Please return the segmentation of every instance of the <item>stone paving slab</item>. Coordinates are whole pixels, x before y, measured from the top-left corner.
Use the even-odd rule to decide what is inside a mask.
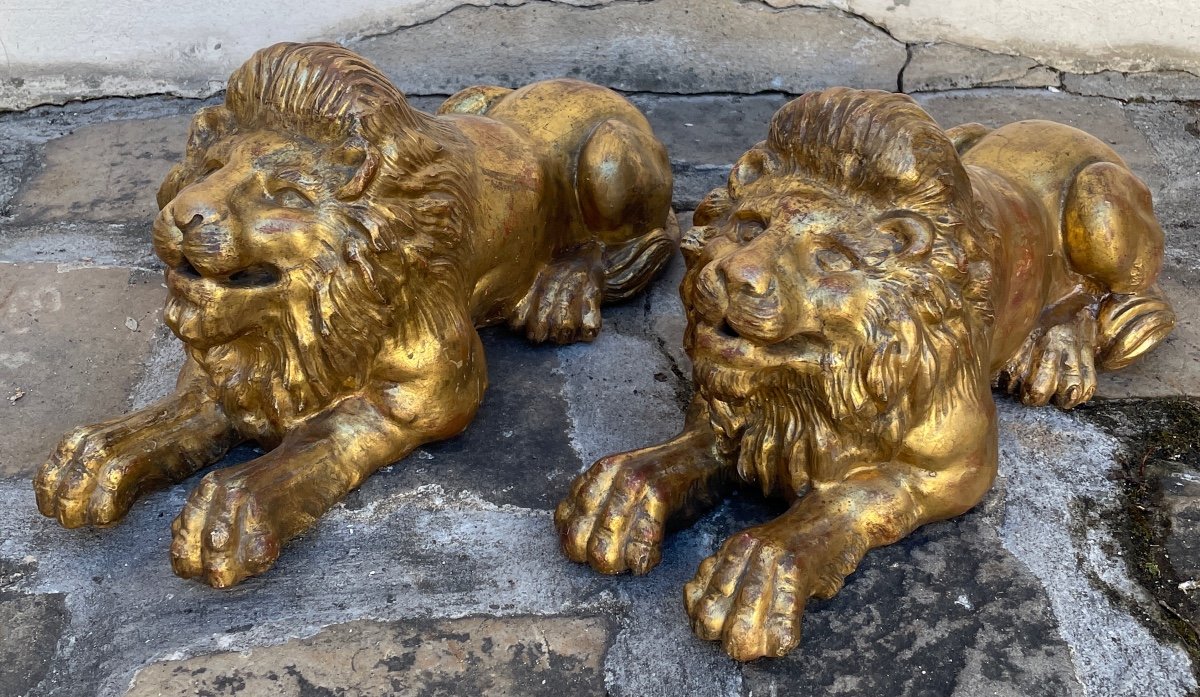
[[[382,622],[358,621],[327,627],[311,637],[241,652],[220,653],[191,659],[151,664],[138,673],[126,697],[146,697],[179,694],[193,687],[195,694],[209,696],[245,694],[257,696],[334,695],[349,697],[373,697],[386,694],[401,697],[417,697],[434,694],[523,695],[530,697],[560,697],[564,695],[604,694],[603,660],[610,638],[612,620],[601,617],[532,617],[490,618],[485,617],[432,621]]]
[[[542,679],[576,680],[566,694],[764,695],[776,693],[938,695],[1185,695],[1196,691],[1194,669],[1170,629],[1172,618],[1141,585],[1144,569],[1127,561],[1128,508],[1120,472],[1139,452],[1088,411],[1029,410],[1001,397],[1001,481],[979,509],[873,553],[835,599],[810,606],[801,650],[786,659],[739,666],[688,630],[679,591],[701,561],[731,533],[778,512],[750,495],[738,497],[668,542],[662,566],[644,578],[604,577],[566,561],[557,549],[549,514],[577,472],[602,454],[658,441],[677,431],[690,389],[677,287],[682,268],[678,259],[644,296],[604,311],[605,327],[595,344],[536,348],[500,328],[483,332],[492,385],[473,425],[460,437],[429,446],[373,477],[284,553],[276,570],[225,593],[173,577],[168,566],[169,524],[196,480],[150,496],[111,530],[66,531],[36,513],[28,477],[64,430],[153,400],[169,389],[183,354],[155,320],[162,292],[149,255],[145,202],[108,194],[141,174],[146,152],[162,167],[168,142],[153,134],[184,123],[178,103],[108,104],[0,118],[0,139],[14,135],[25,155],[0,162],[0,171],[17,185],[15,215],[0,218],[0,289],[14,289],[0,305],[0,354],[22,351],[36,361],[0,374],[36,388],[0,412],[18,418],[0,436],[0,627],[0,694],[33,696],[214,693],[314,694],[353,686],[367,694],[392,681],[379,662],[428,660],[436,669],[405,672],[403,690],[437,692],[454,680],[516,694],[536,693]],[[1080,126],[1111,142],[1153,186],[1168,234],[1167,292],[1181,310],[1178,334],[1140,365],[1104,383],[1105,396],[1200,395],[1197,374],[1197,238],[1191,233],[1198,168],[1195,109],[1181,104],[1131,104],[1035,90],[976,90],[918,97],[943,124],[1053,118]],[[647,95],[634,95],[672,151],[680,210],[723,180],[733,158],[765,134],[766,121],[787,96]],[[99,191],[93,220],[86,200],[38,180],[55,167],[54,154],[69,137],[113,161],[89,178],[113,177],[117,184]],[[1193,512],[1188,485],[1198,463],[1183,457],[1161,478],[1182,531]],[[1193,548],[1174,539],[1180,574],[1200,567]],[[107,124],[114,119],[141,119],[136,130]],[[243,447],[228,462],[251,459],[257,452]],[[1141,428],[1136,409],[1124,417],[1133,431]],[[61,308],[41,290],[56,288]],[[42,197],[56,206],[33,212]],[[413,100],[430,109],[439,99]]]
[[[58,642],[66,628],[67,618],[64,595],[55,593],[32,595],[10,593],[2,589],[8,587],[14,575],[7,560],[0,560],[0,624],[4,629],[0,644],[0,695],[25,695],[31,687],[40,683],[49,671],[55,659]]]
[[[1058,87],[1062,82],[1057,72],[1028,57],[1001,54],[951,43],[910,44],[908,61],[901,74],[901,88],[907,92],[924,92],[979,87]]]
[[[1074,93],[1082,95],[1103,96],[1129,101],[1191,101],[1200,100],[1200,76],[1182,71],[1122,72],[1107,70],[1096,73],[1064,75],[1062,81],[1064,87]]]
[[[1083,496],[1111,506],[1112,441],[1082,420],[1051,410],[1029,410],[1003,401],[1003,481],[982,508],[955,521],[929,526],[901,543],[873,554],[836,599],[810,607],[802,650],[787,659],[739,666],[691,635],[681,609],[680,586],[724,537],[771,514],[751,496],[735,501],[669,542],[662,566],[646,578],[602,577],[560,556],[547,512],[494,504],[492,483],[484,475],[471,490],[453,494],[440,486],[435,465],[425,485],[411,489],[397,472],[421,462],[411,458],[370,479],[357,497],[336,508],[308,535],[289,546],[275,571],[223,593],[171,576],[166,560],[169,520],[183,503],[187,486],[150,496],[112,531],[65,531],[35,513],[27,482],[0,484],[0,527],[28,532],[0,543],[0,557],[28,567],[8,590],[21,599],[64,597],[61,621],[41,623],[40,645],[71,640],[31,695],[90,695],[81,685],[95,685],[99,695],[118,695],[144,664],[278,643],[364,616],[385,621],[477,615],[612,616],[619,629],[604,662],[608,695],[674,694],[683,695],[770,694],[770,690],[848,694],[976,694],[979,686],[1025,695],[1085,694],[1180,695],[1195,687],[1186,658],[1178,649],[1159,643],[1105,593],[1137,594],[1124,577],[1120,558],[1096,553],[1095,543],[1070,533],[1093,524],[1071,502]],[[620,413],[603,420],[575,422],[559,439],[594,437],[624,423],[628,442],[645,440]],[[388,658],[388,650],[351,645],[331,651],[328,661],[362,660],[370,665]],[[486,469],[488,453],[434,456],[471,461]],[[541,424],[512,423],[518,443]],[[1111,585],[1094,589],[1076,565]],[[582,384],[607,372],[599,367],[572,379]],[[1137,676],[1138,690],[1151,675],[1149,691],[1134,691],[1125,676]],[[562,496],[566,483],[547,482],[552,497]],[[190,682],[181,680],[170,694],[190,694]]]
[[[784,91],[794,93],[837,84],[893,89],[907,56],[905,47],[878,28],[836,11],[801,8],[776,10],[759,3],[711,0],[699,5],[689,0],[657,0],[651,3],[616,2],[581,11],[558,3],[529,3],[516,7],[460,7],[436,20],[400,31],[348,42],[348,46],[368,57],[389,74],[403,91],[416,94],[448,94],[473,84],[484,83],[515,87],[540,79],[570,76],[633,92],[687,93]],[[750,46],[770,46],[770,50],[746,50]]]
[[[1166,231],[1165,263],[1167,268],[1177,268],[1200,273],[1200,208],[1197,204],[1200,187],[1200,103],[1177,104],[1130,104],[1125,107],[1132,122],[1145,136],[1166,173],[1166,177],[1152,185],[1156,212]]]
[[[932,526],[871,556],[836,599],[810,607],[801,651],[786,659],[737,666],[712,644],[694,639],[683,615],[679,590],[701,560],[737,529],[765,519],[774,510],[750,495],[733,501],[667,544],[664,565],[645,578],[602,577],[561,557],[550,524],[549,505],[565,493],[571,475],[599,453],[641,445],[670,434],[681,420],[676,394],[686,388],[658,343],[678,343],[677,326],[654,321],[669,305],[674,277],[656,282],[649,299],[606,310],[606,326],[594,345],[531,349],[502,329],[484,332],[494,383],[475,423],[460,438],[434,445],[375,476],[302,539],[288,546],[276,570],[225,593],[171,576],[166,558],[170,519],[182,504],[189,484],[147,498],[116,529],[68,532],[36,514],[27,480],[0,483],[0,529],[26,531],[0,542],[0,559],[20,568],[0,606],[45,604],[30,645],[71,646],[48,665],[45,677],[22,688],[36,695],[82,695],[94,684],[100,695],[120,695],[143,666],[167,660],[224,666],[212,678],[269,680],[270,666],[296,664],[292,648],[278,648],[251,677],[229,663],[237,652],[294,641],[361,618],[410,623],[465,616],[610,617],[613,643],[604,656],[605,683],[575,694],[745,695],[778,692],[841,694],[1184,695],[1195,686],[1183,652],[1158,640],[1124,608],[1148,603],[1111,550],[1106,529],[1089,510],[1114,508],[1117,487],[1108,479],[1118,445],[1086,420],[1050,409],[1030,410],[1002,399],[1002,480],[985,505],[965,517]],[[329,648],[328,664],[387,661],[390,648],[352,644]],[[631,379],[622,374],[630,366],[662,373],[664,380]],[[195,676],[188,675],[162,694],[191,694]],[[513,407],[542,402],[542,414]],[[519,455],[537,450],[537,463]],[[483,447],[461,447],[472,438]]]
[[[0,430],[0,478],[28,479],[67,429],[111,417],[123,411],[161,324],[161,308],[165,295],[160,274],[118,268],[61,270],[53,264],[0,264],[0,409],[5,427]]]
[[[171,167],[181,159],[187,139],[190,115],[154,119],[122,120],[87,126],[48,143],[42,155],[42,161],[31,181],[23,188],[13,205],[14,225],[60,220],[106,222],[148,221],[154,218],[158,210],[155,200],[158,187]]]

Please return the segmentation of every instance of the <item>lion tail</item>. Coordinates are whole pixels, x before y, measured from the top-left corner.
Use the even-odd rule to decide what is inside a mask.
[[[1176,325],[1176,318],[1173,310],[1156,283],[1148,289],[1139,293],[1126,295],[1112,294],[1100,305],[1097,333],[1097,362],[1103,370],[1117,370],[1127,366],[1161,343]]]
[[[603,261],[605,278],[604,302],[613,302],[628,299],[645,288],[670,260],[678,246],[680,235],[679,227],[674,211],[670,211],[664,228],[657,228],[622,245],[606,250]]]

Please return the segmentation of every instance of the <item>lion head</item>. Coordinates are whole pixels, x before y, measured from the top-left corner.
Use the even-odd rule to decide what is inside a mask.
[[[469,178],[448,153],[461,135],[408,106],[401,94],[378,69],[336,44],[283,44],[259,51],[230,77],[224,104],[203,109],[194,117],[184,159],[170,172],[157,195],[161,210],[154,224],[154,247],[167,267],[168,298],[164,319],[212,378],[228,408],[256,425],[275,424],[323,405],[333,397],[363,383],[384,337],[399,331],[429,332],[447,324],[433,317],[446,306],[438,290],[451,287],[470,202]]]
[[[974,200],[971,183],[950,140],[926,113],[904,95],[839,88],[804,95],[780,109],[772,119],[767,140],[755,146],[734,165],[727,186],[711,193],[695,212],[694,227],[683,242],[689,268],[681,289],[689,319],[686,340],[698,388],[729,453],[737,452],[740,475],[769,491],[781,485],[800,491],[813,479],[834,479],[852,462],[894,454],[913,419],[932,406],[935,393],[987,384],[978,341],[989,324],[990,230]]]

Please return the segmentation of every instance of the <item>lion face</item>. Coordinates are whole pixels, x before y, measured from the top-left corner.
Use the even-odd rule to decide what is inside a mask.
[[[459,325],[457,254],[472,216],[469,172],[453,158],[462,137],[456,130],[411,108],[387,77],[357,56],[334,44],[280,44],[259,51],[230,77],[224,103],[202,109],[194,116],[184,158],[167,176],[158,193],[160,212],[154,224],[154,248],[167,267],[168,298],[163,317],[207,376],[214,393],[245,437],[273,443],[302,417],[363,386],[380,366],[385,345],[409,344]]]
[[[689,321],[684,343],[694,363],[694,379],[722,448],[735,457],[743,479],[759,482],[765,492],[780,487],[797,493],[811,481],[836,481],[858,462],[894,456],[911,427],[950,396],[987,388],[986,368],[981,359],[992,314],[990,298],[993,231],[980,216],[970,179],[950,139],[908,96],[881,92],[834,88],[793,99],[773,116],[766,139],[749,150],[733,166],[726,186],[711,192],[693,216],[694,227],[681,243],[689,267],[680,290]]]
[[[800,183],[782,187],[767,182],[743,194],[720,218],[694,229],[687,241],[690,271],[684,296],[691,300],[691,344],[694,360],[707,371],[711,388],[729,398],[745,397],[762,380],[780,372],[816,374],[829,370],[834,358],[850,355],[880,339],[873,321],[880,299],[891,296],[898,276],[928,255],[934,235],[932,223],[921,214],[900,209],[879,211]]]
[[[769,154],[753,150],[734,168],[729,187],[712,193],[694,214],[696,224],[681,244],[689,266],[681,290],[689,321],[685,344],[692,359],[697,387],[709,406],[712,423],[726,450],[736,454],[740,475],[768,492],[779,486],[796,493],[814,481],[838,479],[854,463],[897,447],[910,423],[926,407],[931,390],[957,385],[956,347],[969,341],[968,319],[956,273],[964,265],[955,247],[924,212],[889,203],[887,195],[870,197],[838,190],[796,174],[770,174]]]
[[[203,169],[162,208],[154,223],[154,247],[167,267],[168,302],[165,313],[166,323],[187,343],[200,349],[223,343],[280,318],[280,312],[309,301],[317,290],[312,287],[314,267],[328,275],[340,272],[344,266],[344,203],[338,198],[339,190],[356,175],[363,155],[266,130],[223,138],[206,148],[198,162]]]

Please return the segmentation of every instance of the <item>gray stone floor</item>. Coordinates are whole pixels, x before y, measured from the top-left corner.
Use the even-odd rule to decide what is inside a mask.
[[[815,86],[811,61],[859,45],[859,62],[840,63],[821,79],[863,86],[906,86],[943,125],[1049,117],[1079,126],[1110,142],[1150,184],[1168,237],[1164,285],[1181,317],[1176,334],[1138,367],[1103,379],[1100,402],[1071,413],[1026,409],[1001,396],[1001,479],[984,504],[958,519],[926,527],[901,543],[872,553],[837,598],[810,606],[802,648],[786,659],[739,665],[689,632],[682,609],[681,585],[725,536],[774,512],[754,495],[741,495],[669,541],[662,566],[644,578],[604,577],[566,561],[557,550],[549,513],[576,473],[600,455],[672,435],[690,389],[678,297],[679,260],[648,294],[607,311],[600,339],[587,346],[534,347],[502,330],[484,331],[492,385],[477,419],[463,436],[423,449],[372,478],[285,552],[275,570],[224,593],[172,576],[168,563],[169,525],[193,482],[148,497],[116,528],[68,532],[36,514],[29,479],[63,430],[151,401],[171,385],[181,352],[158,318],[163,291],[148,240],[155,187],[183,146],[189,114],[206,102],[158,97],[98,100],[0,115],[0,518],[0,695],[264,695],[493,694],[1173,696],[1195,694],[1200,568],[1200,367],[1200,235],[1200,106],[1156,93],[1155,101],[1113,99],[1096,77],[1072,81],[1009,57],[968,55],[939,44],[913,51],[848,15],[803,10],[803,26],[731,23],[732,31],[782,38],[787,31],[820,32],[827,43],[791,55],[792,82],[770,82],[778,67],[744,62],[740,73],[720,72],[736,55],[696,77],[708,93],[672,94],[682,63],[666,65],[661,83],[613,67],[581,76],[629,89],[673,154],[677,208],[689,211],[745,148],[763,137],[767,120],[788,94]],[[358,43],[428,109],[453,87],[436,76],[470,69],[456,62],[408,68],[480,14],[550,27],[567,11],[602,41],[603,12],[632,12],[633,2],[588,11],[534,3],[514,10],[463,8],[433,23]],[[509,69],[501,46],[482,80],[522,82],[554,62],[553,47],[534,50],[527,73]],[[653,3],[666,23],[687,9],[681,1]]]

